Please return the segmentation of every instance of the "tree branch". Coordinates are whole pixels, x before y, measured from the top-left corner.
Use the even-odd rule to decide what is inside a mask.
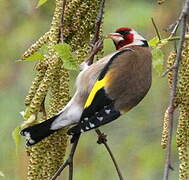
[[[151,20],[154,27],[159,40],[160,41],[161,41],[161,37],[158,29],[152,16],[151,19]]]
[[[97,42],[99,38],[100,30],[102,22],[104,11],[105,4],[105,0],[101,0],[98,14],[97,15],[95,24],[96,24],[94,36],[92,40],[90,41],[89,45],[93,47],[93,46],[95,43],[96,42]]]
[[[85,60],[89,62],[89,65],[93,63],[94,56],[96,55],[101,48],[96,48],[95,45],[98,41],[99,39],[100,29],[102,21],[104,9],[105,0],[101,0],[100,5],[99,12],[97,16],[95,26],[95,30],[94,37],[90,43],[91,47],[92,47],[91,51],[91,55]],[[69,166],[69,180],[72,180],[73,178],[73,160],[76,149],[80,138],[80,133],[74,140],[73,146],[72,144],[71,150],[69,154],[68,158],[60,167],[51,179],[52,180],[56,180],[56,179],[67,166]],[[60,39],[63,44],[64,39],[63,34],[64,15],[64,11],[66,3],[67,0],[64,0],[63,6],[63,10],[62,14],[61,23],[62,24],[60,28]],[[101,40],[98,45],[99,47],[103,42],[103,40]]]
[[[181,37],[179,41],[178,50],[176,56],[176,60],[174,66],[175,67],[173,70],[173,81],[172,79],[173,85],[170,94],[170,100],[168,108],[168,114],[169,118],[168,131],[169,129],[168,136],[168,141],[166,153],[164,171],[163,180],[168,180],[169,176],[169,172],[171,168],[172,170],[171,161],[171,149],[172,141],[173,123],[174,112],[175,108],[174,105],[176,94],[179,67],[181,59],[182,52],[183,46],[185,39],[186,25],[186,21],[189,9],[189,0],[186,0],[186,1],[180,16],[179,19],[179,24],[177,20],[178,27],[181,21],[182,22],[181,26],[181,30],[180,37]],[[174,33],[177,31],[173,30],[175,31]]]
[[[64,14],[67,1],[68,0],[64,0],[63,3],[62,7],[63,6],[61,21],[60,34],[60,42],[63,43],[64,41],[64,32],[63,34],[64,28]]]
[[[69,166],[69,180],[72,180],[73,178],[73,158],[78,144],[80,136],[80,133],[77,138],[75,140],[71,148],[71,150],[67,160],[63,163],[51,179],[52,180],[56,180],[56,179],[67,166]]]
[[[124,180],[119,167],[117,162],[116,161],[116,160],[112,152],[110,147],[109,146],[107,142],[107,135],[106,135],[99,130],[100,129],[95,129],[95,131],[97,134],[99,138],[97,142],[99,144],[103,144],[107,150],[112,160],[117,172],[118,176],[120,180]]]

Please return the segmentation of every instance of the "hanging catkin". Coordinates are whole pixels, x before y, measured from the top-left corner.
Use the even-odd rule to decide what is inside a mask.
[[[189,132],[189,42],[187,39],[184,44],[181,60],[179,71],[178,75],[177,92],[175,100],[175,107],[178,107],[179,113],[179,118],[177,128],[177,132],[176,136],[178,152],[180,162],[179,167],[179,180],[187,180],[188,178],[188,152]],[[168,58],[167,64],[167,68],[169,68],[173,66],[176,57],[176,53],[174,51],[172,52],[171,52]],[[167,141],[167,137],[166,132],[168,131],[167,126],[164,126],[162,137],[162,145],[166,146]],[[168,75],[168,81],[171,88],[172,86],[172,82],[173,74],[171,70]],[[165,120],[167,115],[165,112]],[[164,120],[164,124],[166,123]]]
[[[25,100],[25,104],[27,107],[24,115],[26,119],[32,119],[28,123],[28,125],[44,120],[51,117],[61,110],[66,105],[70,98],[69,95],[69,74],[64,67],[63,62],[58,56],[53,46],[59,43],[60,36],[61,16],[63,8],[63,4],[64,0],[56,0],[56,6],[50,30],[44,35],[26,51],[22,57],[24,59],[32,55],[40,49],[45,43],[48,49],[48,52],[45,56],[44,60],[39,62],[36,68],[37,73],[30,88],[29,92]],[[90,49],[88,45],[89,41],[94,35],[96,17],[100,6],[100,0],[68,0],[64,12],[64,19],[63,30],[64,42],[70,45],[79,62],[83,61]],[[51,178],[58,168],[63,162],[63,157],[64,159],[67,143],[66,128],[59,131],[46,138],[32,147],[27,148],[27,152],[29,157],[28,180],[47,180]],[[47,115],[39,113],[44,109],[43,102],[47,110]],[[48,94],[48,105],[45,100]],[[36,118],[30,118],[34,116]],[[25,125],[27,125],[26,121]]]

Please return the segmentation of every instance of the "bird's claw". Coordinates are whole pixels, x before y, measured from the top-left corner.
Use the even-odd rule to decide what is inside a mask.
[[[98,53],[98,51],[102,50],[103,46],[103,39],[99,39],[94,45],[92,49],[93,53],[96,54]]]
[[[97,143],[100,144],[107,142],[107,135],[103,133],[101,134],[100,134],[98,138]]]

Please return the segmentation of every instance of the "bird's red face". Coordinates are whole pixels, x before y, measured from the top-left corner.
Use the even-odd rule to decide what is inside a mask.
[[[115,45],[117,50],[127,45],[142,45],[144,40],[145,41],[146,41],[143,37],[139,35],[136,31],[130,28],[126,27],[121,27],[123,28],[118,28],[115,33],[109,33],[107,36],[112,39]]]

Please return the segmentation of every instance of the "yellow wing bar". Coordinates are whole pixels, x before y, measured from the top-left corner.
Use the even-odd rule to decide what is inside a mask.
[[[101,89],[106,85],[107,85],[108,79],[108,74],[101,80],[96,82],[93,87],[89,95],[85,104],[84,108],[86,108],[90,106],[97,92]]]

